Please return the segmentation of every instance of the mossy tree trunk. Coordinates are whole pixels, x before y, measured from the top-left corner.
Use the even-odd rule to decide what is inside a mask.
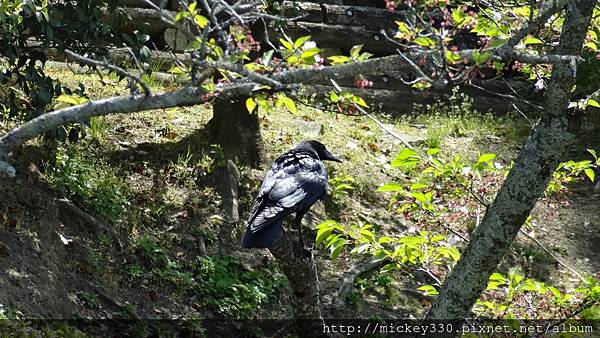
[[[260,127],[258,115],[249,113],[245,105],[245,98],[240,98],[229,100],[225,100],[217,99],[213,107],[213,118],[209,121],[208,128],[211,143],[220,145],[221,148],[226,158],[251,167],[256,168],[260,167],[266,156],[265,154],[264,143],[260,131]]]
[[[472,307],[487,286],[489,278],[509,249],[515,237],[538,200],[544,192],[557,166],[565,157],[571,145],[575,143],[582,119],[582,115],[567,108],[575,81],[574,65],[566,62],[554,66],[545,99],[546,113],[536,127],[516,160],[514,165],[492,204],[487,210],[480,226],[473,232],[471,239],[457,264],[446,279],[426,318],[429,319],[462,320],[469,316]],[[567,2],[565,19],[557,52],[562,55],[580,55],[595,3],[595,0],[576,0]]]
[[[276,259],[283,272],[287,278],[293,295],[292,302],[296,331],[299,337],[305,338],[328,337],[323,331],[324,322],[321,311],[318,275],[316,263],[312,250],[305,249],[299,245],[296,239],[297,233],[293,232],[282,231],[274,246],[268,249]]]

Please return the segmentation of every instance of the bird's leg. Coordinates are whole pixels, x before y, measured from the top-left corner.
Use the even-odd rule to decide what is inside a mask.
[[[302,220],[304,213],[300,212],[297,212],[294,220],[294,224],[297,228],[299,240],[299,246],[303,249],[305,248],[302,233]]]
[[[298,245],[299,251],[304,258],[312,257],[311,256],[311,251],[304,246],[304,242],[302,234],[302,219],[305,213],[306,212],[297,212],[295,218],[294,222],[297,227],[299,240]]]

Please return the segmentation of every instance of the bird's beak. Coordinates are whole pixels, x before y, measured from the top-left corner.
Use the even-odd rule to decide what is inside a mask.
[[[324,157],[322,160],[326,160],[333,161],[341,163],[343,163],[342,160],[341,160],[334,155],[330,152],[327,150],[325,150]]]

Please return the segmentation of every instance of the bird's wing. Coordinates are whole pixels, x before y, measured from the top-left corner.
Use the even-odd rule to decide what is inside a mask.
[[[306,210],[320,198],[325,193],[327,185],[327,174],[321,161],[303,153],[288,153],[281,157],[274,163],[264,180],[258,195],[255,201],[249,222],[250,231],[256,232],[273,223],[282,219],[296,210]]]

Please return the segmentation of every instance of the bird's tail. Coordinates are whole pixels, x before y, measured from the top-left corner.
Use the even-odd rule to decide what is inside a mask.
[[[268,226],[254,233],[250,231],[250,227],[248,226],[243,237],[242,242],[242,246],[246,248],[268,248],[272,247],[278,235],[281,230],[283,221],[279,221]]]

